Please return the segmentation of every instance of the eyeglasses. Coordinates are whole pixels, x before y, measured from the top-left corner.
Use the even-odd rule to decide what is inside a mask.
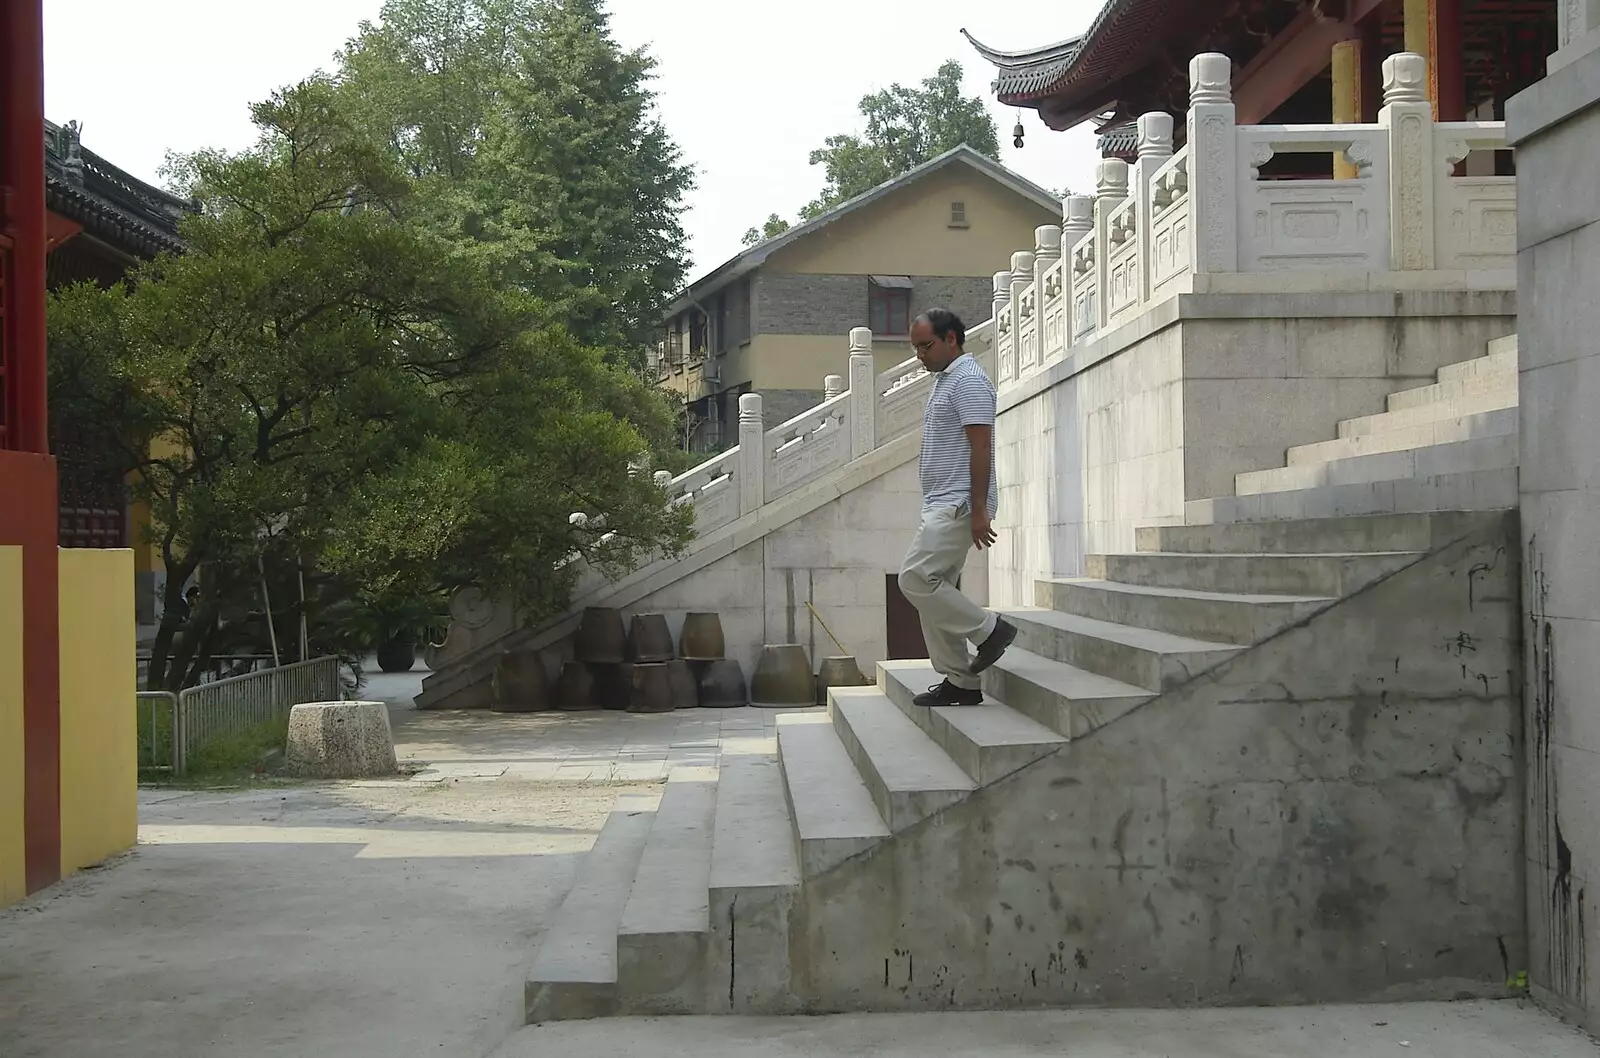
[[[913,346],[916,351],[920,353],[924,353],[929,352],[939,344],[939,340],[935,339],[922,342],[914,342]]]

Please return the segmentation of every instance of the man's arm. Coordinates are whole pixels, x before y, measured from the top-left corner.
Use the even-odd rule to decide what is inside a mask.
[[[992,473],[993,425],[973,424],[964,427],[970,450],[969,465],[971,487],[970,504],[973,543],[981,550],[990,546],[998,539],[990,523],[988,508],[989,487]]]

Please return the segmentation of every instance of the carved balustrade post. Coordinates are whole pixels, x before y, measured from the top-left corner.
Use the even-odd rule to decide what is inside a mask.
[[[761,508],[765,501],[765,489],[767,466],[765,429],[761,394],[747,393],[739,398],[739,437],[738,476],[741,515],[753,513]]]
[[[1095,284],[1098,317],[1095,322],[1096,331],[1104,330],[1108,326],[1110,314],[1110,260],[1112,249],[1110,218],[1112,213],[1126,198],[1128,193],[1129,173],[1127,164],[1119,159],[1102,159],[1096,169],[1095,238],[1095,257],[1096,261]]]
[[[1154,178],[1157,171],[1170,160],[1173,154],[1173,117],[1163,112],[1148,112],[1138,118],[1138,162],[1135,221],[1139,260],[1139,295],[1141,304],[1148,302],[1152,296],[1154,283]]]
[[[1190,63],[1190,107],[1187,117],[1187,130],[1190,214],[1190,268],[1195,275],[1238,272],[1239,207],[1237,121],[1231,86],[1231,59],[1217,52],[1197,55]]]
[[[1398,53],[1383,62],[1384,105],[1379,114],[1379,123],[1387,130],[1389,157],[1389,228],[1390,268],[1395,271],[1432,269],[1435,265],[1434,152],[1434,126],[1432,105],[1428,98],[1428,75],[1425,57],[1414,53]]]
[[[1045,280],[1048,272],[1062,258],[1062,228],[1054,225],[1036,227],[1032,277],[1034,311],[1036,315],[1034,339],[1023,366],[1036,366],[1045,364],[1048,351],[1046,342],[1045,307],[1048,297]]]
[[[849,336],[849,416],[851,436],[851,458],[861,458],[876,449],[876,427],[878,395],[873,350],[873,334],[869,328],[859,327],[851,330]]]

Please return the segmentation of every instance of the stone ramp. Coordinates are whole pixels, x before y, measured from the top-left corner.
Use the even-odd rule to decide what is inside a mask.
[[[976,708],[917,709],[911,698],[937,678],[925,661],[880,664],[875,687],[834,690],[828,713],[782,716],[775,757],[732,758],[718,784],[709,841],[678,840],[675,878],[706,889],[683,905],[710,909],[705,938],[656,950],[650,978],[619,982],[616,1009],[764,1013],[1053,1004],[1181,1004],[1371,996],[1401,986],[1418,995],[1499,993],[1498,937],[1514,938],[1517,815],[1507,747],[1515,737],[1514,694],[1490,678],[1514,664],[1517,623],[1504,565],[1488,561],[1507,543],[1509,521],[1495,512],[1168,528],[1140,534],[1141,555],[1094,562],[1105,581],[1092,587],[1218,614],[1234,641],[1214,641],[1042,607],[1017,614],[1023,642],[986,676],[987,702]],[[1219,567],[1249,592],[1210,592],[1166,583]],[[1422,892],[1448,874],[1460,898],[1434,916]],[[1141,604],[1115,615],[1160,625],[1173,620]],[[1040,601],[1079,605],[1047,583]]]

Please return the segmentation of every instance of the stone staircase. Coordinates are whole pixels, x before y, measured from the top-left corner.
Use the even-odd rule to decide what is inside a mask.
[[[1339,422],[1335,439],[1289,448],[1284,467],[1238,474],[1234,496],[1189,502],[1185,517],[1191,522],[1271,518],[1301,518],[1417,511],[1512,508],[1517,506],[1518,422],[1518,364],[1516,335],[1490,342],[1487,355],[1441,368],[1434,384],[1389,395],[1386,412]]]
[[[1513,745],[1520,735],[1514,523],[1503,511],[1243,522],[1141,529],[1136,554],[1091,556],[1086,577],[1039,582],[1036,607],[1008,614],[1021,630],[1016,645],[984,678],[987,703],[975,708],[916,709],[912,696],[938,679],[925,661],[880,664],[875,687],[834,690],[827,711],[781,716],[775,753],[725,757],[721,772],[675,771],[656,804],[628,802],[613,812],[533,961],[525,986],[529,1022],[623,1014],[832,1012],[1052,1005],[1179,1005],[1498,995],[1521,957],[1520,813]],[[1389,422],[1340,432],[1353,445],[1308,468],[1387,455],[1400,430],[1435,430],[1433,448],[1498,438],[1444,425],[1501,411],[1503,369],[1442,371],[1440,383],[1391,404]]]

